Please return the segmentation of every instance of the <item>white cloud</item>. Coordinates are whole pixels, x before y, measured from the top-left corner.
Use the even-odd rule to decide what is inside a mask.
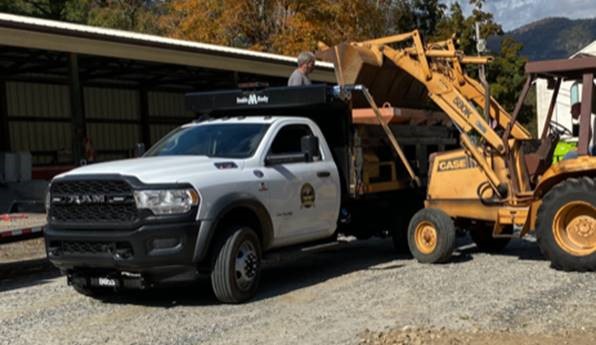
[[[512,30],[528,23],[548,17],[566,17],[574,19],[583,18],[592,18],[596,17],[596,1],[592,0],[487,0],[483,9],[494,14],[496,21],[502,25],[505,31]],[[443,2],[449,4],[458,1],[466,13],[470,13],[472,9],[468,0],[444,0]]]

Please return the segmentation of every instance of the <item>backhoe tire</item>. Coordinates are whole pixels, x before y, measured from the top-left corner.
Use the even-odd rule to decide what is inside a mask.
[[[596,180],[586,177],[579,178],[569,178],[555,185],[544,197],[537,214],[536,235],[538,244],[542,252],[551,262],[552,267],[564,271],[596,271]]]
[[[226,231],[228,235],[219,241],[218,249],[216,255],[211,277],[212,288],[216,297],[220,302],[234,304],[245,302],[255,296],[260,278],[261,272],[261,249],[259,237],[250,227],[242,226],[233,226]]]
[[[483,252],[492,253],[498,253],[505,249],[505,248],[509,243],[511,239],[509,238],[493,238],[493,223],[482,223],[474,226],[469,230],[470,236],[476,245],[479,251]]]
[[[414,257],[421,263],[442,263],[448,261],[451,257],[455,247],[456,230],[452,219],[446,213],[439,209],[427,208],[419,211],[414,215],[409,224],[408,231],[408,243],[410,251]]]

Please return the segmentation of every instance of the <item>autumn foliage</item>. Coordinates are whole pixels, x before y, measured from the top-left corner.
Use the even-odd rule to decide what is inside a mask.
[[[160,20],[160,25],[170,36],[204,42],[240,47],[262,51],[267,51],[285,54],[294,54],[302,50],[313,50],[318,40],[334,43],[346,40],[362,39],[374,36],[383,31],[384,17],[383,9],[387,6],[384,2],[365,0],[358,1],[344,0],[325,1],[301,0],[174,0],[167,4],[166,14]]]
[[[475,23],[479,22],[483,38],[503,34],[501,26],[494,21],[491,13],[483,11],[484,0],[467,0],[474,9],[471,13],[465,13],[456,1],[452,0],[10,0],[0,1],[0,11],[52,19],[154,34],[182,39],[295,56],[299,51],[316,49],[318,40],[333,45],[346,41],[356,41],[411,31],[415,29],[419,30],[427,40],[440,40],[458,34],[459,48],[468,54],[476,54]],[[495,54],[497,58],[489,70],[489,80],[493,87],[493,93],[506,108],[512,109],[523,80],[523,69],[524,59],[519,56],[521,46],[510,40],[503,40],[503,49]]]

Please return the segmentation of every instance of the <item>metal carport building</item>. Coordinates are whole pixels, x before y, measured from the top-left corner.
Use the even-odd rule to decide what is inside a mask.
[[[175,126],[193,119],[184,109],[183,95],[190,91],[235,88],[240,83],[256,81],[283,86],[295,65],[295,58],[291,57],[109,29],[39,19],[0,13],[0,151],[30,151],[35,165],[74,164],[84,158],[84,142],[90,140],[97,154],[97,161],[128,157],[135,142],[143,142],[147,147]],[[312,77],[315,81],[330,82],[335,81],[332,64],[318,62]]]

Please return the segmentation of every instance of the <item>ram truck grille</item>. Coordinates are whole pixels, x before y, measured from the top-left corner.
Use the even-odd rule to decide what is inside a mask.
[[[90,255],[107,254],[112,255],[118,251],[127,250],[132,254],[132,248],[130,244],[126,242],[108,242],[104,241],[100,242],[82,241],[61,241],[63,242],[53,243],[54,247],[60,248],[63,253],[67,254]]]
[[[78,180],[74,181],[57,181],[51,184],[50,199],[51,204],[49,218],[50,223],[77,224],[114,224],[133,223],[138,217],[138,212],[134,199],[132,188],[127,182],[118,180]]]

